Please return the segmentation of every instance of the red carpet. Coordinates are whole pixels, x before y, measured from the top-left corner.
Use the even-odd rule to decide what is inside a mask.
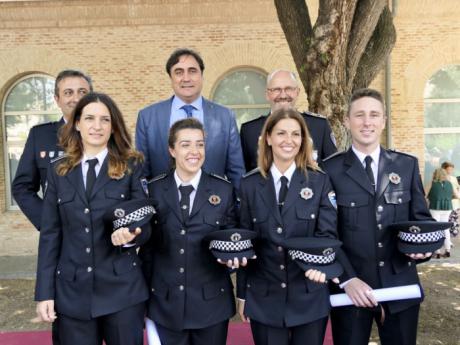
[[[34,332],[0,332],[0,345],[51,345],[51,335],[49,331],[36,331]],[[253,345],[251,333],[249,325],[247,324],[232,322],[229,327],[229,332],[227,341],[227,345]],[[333,343],[329,325],[328,324],[324,345],[332,345]],[[147,344],[146,340],[144,344]]]

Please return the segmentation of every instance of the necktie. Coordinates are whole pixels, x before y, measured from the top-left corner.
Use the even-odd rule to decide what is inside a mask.
[[[188,118],[192,117],[193,113],[193,110],[196,108],[192,105],[185,105],[181,107],[185,112],[187,116],[187,118]]]
[[[278,205],[280,210],[281,211],[285,201],[288,190],[288,181],[287,177],[283,176],[281,176],[280,181],[281,181],[281,185],[279,193],[278,201]]]
[[[180,205],[182,216],[184,222],[188,219],[190,212],[190,195],[194,189],[192,185],[188,185],[186,186],[180,185],[179,189],[181,196]]]
[[[371,165],[372,161],[373,161],[371,156],[366,156],[365,159],[365,169],[368,176],[369,180],[374,188],[375,190],[375,183],[373,171],[371,167]]]
[[[96,174],[95,167],[98,162],[98,158],[93,158],[95,159],[90,159],[86,161],[89,165],[89,166],[86,177],[86,195],[89,200],[95,181],[96,181]]]

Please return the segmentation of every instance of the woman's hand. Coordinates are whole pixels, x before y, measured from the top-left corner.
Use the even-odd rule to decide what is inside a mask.
[[[223,261],[221,259],[217,259],[217,262],[224,265],[227,265],[228,268],[233,269],[238,269],[241,265],[241,267],[245,267],[248,263],[248,259],[245,257],[244,256],[240,262],[236,256],[233,260]],[[256,259],[256,255],[254,255],[254,256],[249,259]]]
[[[111,236],[112,244],[115,246],[119,246],[124,245],[133,241],[137,235],[138,236],[142,231],[141,228],[137,227],[134,232],[130,232],[128,228],[124,226],[124,228],[117,229],[117,230],[113,232]]]
[[[238,313],[240,317],[243,322],[250,322],[250,320],[249,318],[245,316],[244,311],[245,304],[245,300],[241,299],[237,299],[238,301]]]
[[[57,317],[54,308],[54,300],[44,300],[46,301],[41,301],[37,303],[36,311],[38,316],[36,317],[38,318],[33,319],[34,322],[38,322],[43,321],[52,323]]]
[[[326,276],[322,271],[310,269],[305,272],[305,277],[317,283],[325,283],[326,281]]]

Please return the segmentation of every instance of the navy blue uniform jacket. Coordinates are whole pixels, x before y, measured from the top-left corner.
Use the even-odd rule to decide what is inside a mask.
[[[12,184],[12,193],[20,209],[38,230],[40,229],[43,202],[42,198],[38,195],[40,188],[44,191],[47,177],[47,170],[50,164],[50,160],[54,159],[62,152],[58,145],[58,130],[65,123],[62,118],[59,122],[50,122],[32,127],[30,131],[22,154],[19,162],[15,177]]]
[[[158,218],[154,221],[153,236],[149,248],[144,248],[150,254],[153,268],[150,276],[151,282],[151,292],[148,309],[148,317],[167,328],[176,330],[205,328],[230,318],[235,312],[233,288],[229,272],[226,266],[218,263],[209,249],[209,243],[202,240],[208,233],[224,228],[233,228],[236,224],[233,187],[229,182],[202,172],[201,177],[188,221],[184,224],[182,220],[177,187],[173,173],[153,181],[149,185],[150,196],[155,202]],[[209,198],[214,195],[220,198],[219,204],[212,204]]]
[[[397,250],[397,233],[387,230],[388,225],[397,222],[412,220],[432,220],[426,203],[418,166],[418,162],[415,157],[381,148],[378,171],[377,191],[372,187],[361,163],[350,147],[348,151],[336,154],[326,160],[324,166],[331,179],[332,185],[336,192],[338,208],[338,228],[339,238],[343,243],[342,248],[350,263],[342,262],[345,272],[341,278],[341,283],[356,276],[374,288],[382,288],[419,283],[416,267],[416,262]],[[387,302],[391,312],[401,311],[415,304],[420,303],[420,299],[414,299],[392,302]],[[390,179],[390,173],[400,178]]]
[[[35,301],[54,299],[57,312],[73,318],[84,320],[116,312],[146,300],[148,296],[148,288],[142,273],[140,260],[136,253],[136,246],[121,249],[112,245],[111,240],[112,227],[103,223],[103,213],[109,208],[125,200],[147,198],[140,182],[142,171],[141,165],[130,165],[133,173],[125,174],[121,179],[111,179],[107,173],[107,156],[98,175],[89,202],[86,197],[81,168],[80,164],[64,176],[57,175],[55,168],[59,161],[51,164],[48,173],[48,185],[44,200],[42,223],[40,234]],[[138,245],[147,241],[150,235],[150,225],[143,227],[142,232],[135,240]]]
[[[241,227],[257,231],[258,237],[254,242],[257,259],[250,260],[246,269],[238,269],[237,296],[246,300],[245,313],[249,318],[273,327],[292,327],[304,324],[326,317],[330,309],[328,285],[315,283],[306,278],[300,267],[288,257],[287,251],[282,248],[281,241],[293,237],[321,237],[336,238],[336,210],[329,199],[332,189],[328,176],[321,172],[308,171],[308,178],[298,168],[293,175],[281,214],[278,207],[272,175],[265,178],[257,171],[242,179],[241,190],[241,212],[240,217]],[[300,193],[303,188],[310,188],[314,195],[308,200],[302,198]]]

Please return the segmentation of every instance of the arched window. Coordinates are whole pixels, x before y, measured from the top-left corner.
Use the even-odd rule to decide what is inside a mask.
[[[61,116],[61,112],[54,102],[54,78],[44,75],[29,75],[18,80],[7,92],[3,104],[3,123],[5,143],[5,160],[7,188],[7,204],[9,208],[16,205],[11,195],[11,183],[14,178],[19,160],[23,150],[30,128],[35,125],[46,122],[58,120]]]
[[[243,123],[258,117],[269,112],[270,107],[265,98],[265,91],[267,74],[255,69],[247,68],[242,68],[233,70],[220,79],[215,88],[212,97],[215,102],[229,107],[234,110],[239,128]]]
[[[438,71],[430,78],[425,87],[424,97],[425,109],[425,170],[424,179],[425,185],[431,180],[433,171],[437,168],[445,161],[451,161],[455,166],[455,176],[460,175],[460,65],[450,65],[444,67]]]

